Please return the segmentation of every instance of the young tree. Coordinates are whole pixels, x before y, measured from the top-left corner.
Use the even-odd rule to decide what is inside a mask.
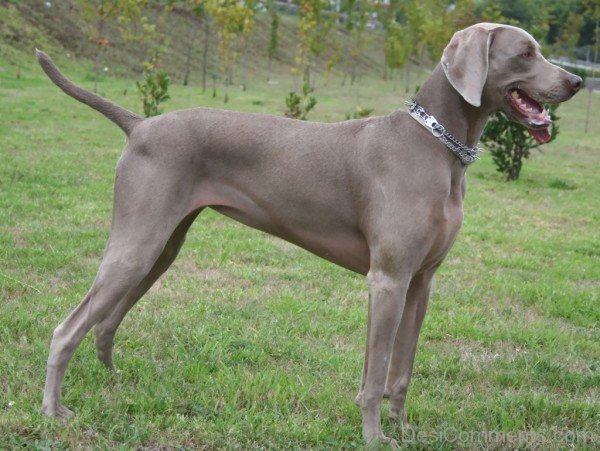
[[[105,52],[110,43],[107,27],[111,21],[116,21],[118,31],[124,41],[135,42],[142,44],[157,40],[156,26],[150,22],[145,13],[149,0],[78,0],[82,7],[82,15],[87,25],[87,31],[89,38],[97,47],[94,59],[94,92],[97,92],[97,86],[101,64]]]
[[[156,32],[156,25],[151,23],[147,15],[145,15],[145,8],[147,8],[147,0],[142,1],[130,2],[127,8],[124,8],[117,18],[118,28],[120,35],[125,42],[134,43],[140,48],[145,48],[152,43],[155,38]],[[140,64],[143,64],[143,61],[146,57],[145,52],[141,51],[138,54]],[[127,95],[130,80],[128,77],[123,91],[123,95]]]
[[[197,35],[203,21],[204,11],[204,4],[202,0],[187,0],[182,5],[184,10],[190,13],[193,20],[189,35],[187,42],[186,59],[184,70],[184,74],[183,85],[187,87],[191,70],[192,55],[193,53]]]
[[[388,5],[382,2],[378,2],[373,5],[378,21],[383,25],[383,33],[379,33],[379,37],[381,38],[381,43],[380,48],[384,49],[383,79],[385,82],[388,78],[388,69],[387,56],[385,52],[385,43],[387,31],[391,23],[396,21],[396,16],[398,7],[396,2],[392,2]]]
[[[347,68],[350,66],[350,49],[352,44],[351,33],[353,26],[353,22],[352,18],[356,7],[357,0],[344,0],[339,5],[341,15],[340,19],[344,22],[344,27],[347,33],[344,40],[343,49],[343,58],[345,62],[346,69],[342,81],[342,86],[344,86],[348,75],[350,75],[351,68]]]
[[[327,47],[327,37],[337,18],[337,15],[330,13],[328,18],[324,13],[329,3],[325,0],[300,0],[300,7],[299,11],[300,15],[298,31],[298,43],[296,55],[296,72],[302,73],[303,82],[307,84],[314,90],[314,80],[311,74],[317,63],[317,59],[324,51]]]
[[[274,0],[267,0],[267,10],[269,15],[270,23],[269,33],[268,54],[268,73],[267,80],[270,81],[271,75],[272,61],[275,55],[279,45],[278,36],[279,20],[279,16],[276,8],[274,4]]]
[[[100,75],[100,64],[106,48],[110,42],[106,33],[106,22],[117,17],[121,10],[122,5],[120,0],[77,0],[82,8],[82,15],[86,26],[86,30],[89,40],[93,42],[96,46],[96,51],[94,57],[94,92],[98,92],[98,79]]]
[[[158,106],[170,98],[168,91],[170,80],[167,72],[163,69],[161,69],[160,56],[168,47],[170,38],[164,30],[166,26],[168,17],[175,6],[175,1],[167,0],[166,3],[158,4],[161,8],[158,19],[150,40],[150,45],[147,51],[148,60],[142,63],[144,70],[144,77],[142,82],[136,82],[137,88],[143,103],[144,111],[147,116],[162,114],[162,109]]]
[[[171,8],[184,11],[192,18],[192,25],[186,45],[187,45],[183,84],[184,86],[188,85],[196,40],[201,29],[204,33],[202,56],[202,84],[203,92],[206,91],[207,69],[208,52],[210,39],[210,31],[209,16],[206,5],[206,0],[167,0],[167,3]]]
[[[385,31],[384,38],[384,45],[385,63],[392,73],[392,79],[394,70],[403,68],[406,64],[408,59],[409,48],[405,43],[407,40],[407,36],[406,29],[394,21],[388,24]],[[395,88],[395,78],[394,80],[394,90]]]
[[[557,44],[559,45],[561,53],[571,60],[576,60],[576,51],[578,42],[579,42],[581,30],[584,24],[584,18],[582,15],[575,12],[570,12],[560,34]]]
[[[422,60],[425,46],[425,41],[422,37],[422,24],[424,20],[424,14],[421,10],[419,2],[415,0],[408,0],[408,2],[400,5],[398,13],[403,16],[403,24],[406,30],[404,40],[404,44],[407,48],[407,60],[405,66],[405,93],[410,93],[410,78],[412,66],[412,61],[420,62]],[[397,18],[393,16],[393,22]]]
[[[366,31],[369,20],[373,11],[373,5],[369,2],[360,2],[356,0],[345,0],[340,6],[341,11],[344,16],[345,23],[345,27],[347,31],[347,37],[345,41],[344,55],[349,67],[350,84],[353,85],[357,77],[358,64],[360,59],[365,53],[368,47],[370,40]],[[347,77],[345,73],[344,80]]]
[[[173,2],[168,0],[163,3],[158,2],[154,5],[159,8],[159,13],[155,25],[155,31],[150,42],[150,46],[147,50],[149,61],[143,65],[153,70],[159,69],[162,65],[160,60],[162,54],[168,50],[171,38],[171,34],[166,31],[166,29],[169,24],[168,20],[175,6]]]
[[[207,8],[203,8],[203,14],[202,18],[203,24],[204,38],[202,56],[202,89],[204,93],[206,90],[207,72],[208,66],[208,56],[210,44],[211,29],[210,22],[210,17],[206,9]]]
[[[344,50],[343,43],[334,33],[328,41],[328,48],[329,50],[327,59],[325,64],[325,68],[327,72],[328,76],[335,67],[343,60],[343,54]],[[313,88],[315,84],[315,79],[313,76]]]
[[[142,43],[148,41],[156,29],[155,25],[150,22],[148,17],[145,13],[148,6],[148,0],[120,0],[120,7],[117,13],[117,17],[118,29],[121,36],[125,41],[130,42]]]
[[[428,59],[430,63],[438,64],[443,50],[455,32],[475,23],[474,6],[472,0],[457,0],[449,5],[446,0],[412,0],[403,4],[402,11],[406,18],[410,33],[416,35],[418,40],[413,47],[418,60]]]
[[[586,15],[592,19],[595,23],[594,34],[594,62],[598,63],[600,43],[600,29],[599,25],[600,21],[600,0],[584,0],[584,4]],[[589,121],[591,109],[592,97],[592,89],[590,84],[588,91],[588,100],[586,114],[585,132],[587,133],[589,128]],[[596,72],[594,68],[592,71],[592,77],[596,77]]]
[[[189,37],[187,43],[186,60],[184,68],[183,86],[188,86],[189,79],[191,68],[192,55],[195,42],[198,31],[198,27],[194,25],[191,28]]]
[[[240,46],[243,46],[245,40],[244,37],[251,32],[254,21],[254,15],[255,3],[252,1],[240,2],[236,0],[207,0],[206,7],[218,27],[219,45],[219,52],[221,63],[221,68],[225,78],[225,91],[224,102],[228,103],[228,87],[232,80],[234,68],[240,55]]]
[[[552,11],[551,7],[545,4],[540,4],[533,18],[528,29],[531,35],[539,42],[543,49],[545,47],[551,24],[557,21]],[[508,21],[503,23],[509,23]]]
[[[406,92],[410,92],[410,73],[413,61],[419,64],[437,64],[445,47],[454,33],[463,28],[476,22],[472,0],[457,0],[450,4],[445,0],[406,0],[398,5],[398,15],[406,29],[404,40],[409,50],[406,66]]]

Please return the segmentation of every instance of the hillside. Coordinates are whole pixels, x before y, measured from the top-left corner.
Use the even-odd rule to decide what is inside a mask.
[[[59,59],[87,60],[92,65],[98,47],[89,39],[89,23],[84,20],[81,6],[75,0],[68,0],[40,2],[28,0],[21,2],[0,0],[0,35],[3,43],[0,49],[0,58],[15,70],[21,65],[29,66],[34,47],[42,48]],[[149,10],[148,15],[149,22],[154,23],[165,38],[161,45],[165,48],[159,60],[169,72],[174,83],[182,83],[190,41],[193,42],[191,64],[190,84],[200,84],[202,56],[204,38],[200,23],[194,15],[176,8],[171,14],[160,16],[159,10]],[[101,58],[101,63],[112,75],[131,76],[140,73],[142,69],[141,62],[147,59],[145,45],[124,40],[115,21],[108,21],[105,34],[110,42]],[[234,76],[240,77],[243,71],[248,78],[267,78],[267,51],[269,22],[265,12],[258,12],[252,33],[239,60]],[[289,74],[295,62],[297,18],[285,11],[280,11],[279,46],[273,65],[273,71],[282,75]],[[370,31],[370,49],[359,59],[358,73],[382,74],[384,68],[379,33]],[[217,77],[221,75],[219,67],[216,32],[214,25],[211,29],[209,44],[208,73]],[[346,31],[339,25],[332,33],[328,47],[330,51],[323,54],[321,67],[325,67],[325,62],[331,55],[334,40],[341,42]],[[332,69],[334,73],[340,75],[348,66],[341,62]]]

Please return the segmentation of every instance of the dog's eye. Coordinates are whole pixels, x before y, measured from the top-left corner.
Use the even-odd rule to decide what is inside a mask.
[[[524,58],[529,59],[533,57],[534,56],[533,51],[529,50],[527,50],[527,51],[521,54],[520,56]]]

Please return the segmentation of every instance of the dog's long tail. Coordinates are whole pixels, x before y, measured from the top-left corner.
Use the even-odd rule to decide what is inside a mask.
[[[61,89],[68,95],[100,112],[116,124],[128,135],[129,135],[136,125],[141,122],[143,118],[95,94],[77,86],[62,74],[47,54],[41,51],[36,49],[36,56],[42,68],[49,78]]]

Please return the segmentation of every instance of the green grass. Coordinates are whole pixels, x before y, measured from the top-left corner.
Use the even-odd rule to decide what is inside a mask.
[[[64,383],[63,402],[78,413],[67,425],[39,415],[49,338],[54,328],[78,303],[92,282],[109,231],[113,172],[124,142],[120,130],[101,116],[58,91],[32,63],[25,63],[20,81],[15,79],[10,66],[0,63],[0,245],[0,448],[142,447],[237,448],[353,448],[361,444],[359,411],[353,401],[358,389],[364,351],[367,292],[363,278],[324,261],[286,243],[207,211],[198,219],[177,262],[125,319],[116,339],[116,362],[121,374],[108,374],[96,359],[91,337],[87,337],[73,358]],[[454,247],[438,274],[417,357],[407,408],[416,434],[404,434],[405,445],[416,449],[487,448],[481,436],[455,443],[451,432],[495,431],[526,435],[511,441],[506,434],[488,444],[491,448],[531,446],[533,438],[542,437],[551,448],[575,446],[588,449],[600,446],[600,304],[600,245],[599,122],[593,119],[590,134],[582,133],[587,93],[560,107],[561,135],[525,164],[520,181],[505,184],[487,154],[470,169],[464,225]],[[359,103],[381,115],[403,106],[404,95],[374,77],[362,80],[360,95],[333,76],[318,90],[314,120],[339,121]],[[233,88],[227,108],[280,114],[292,84],[288,77],[271,86],[255,78],[246,93]],[[192,87],[173,86],[167,111],[201,105],[223,107],[221,100]],[[100,91],[120,104],[140,111],[138,98],[120,95],[125,81],[106,78]],[[89,68],[63,60],[67,72],[84,85]],[[397,428],[384,421],[385,431],[399,437]]]

